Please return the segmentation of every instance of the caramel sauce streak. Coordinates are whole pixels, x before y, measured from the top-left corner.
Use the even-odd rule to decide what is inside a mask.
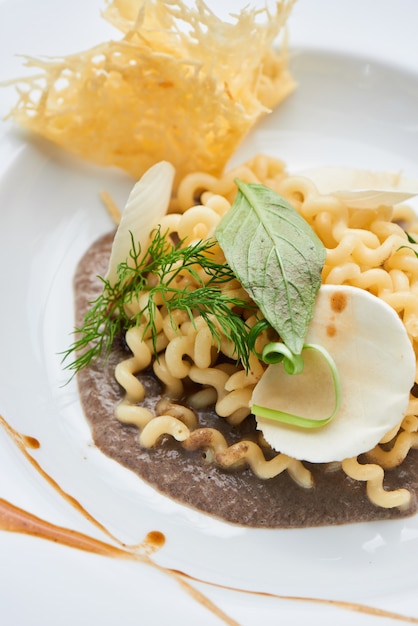
[[[4,531],[21,533],[49,540],[59,544],[64,545],[88,552],[109,557],[124,558],[136,558],[134,554],[121,548],[111,545],[79,532],[55,525],[44,520],[0,498],[0,529]],[[138,554],[136,560],[140,558]]]
[[[27,448],[36,449],[40,447],[39,442],[34,438],[29,436],[23,435],[14,429],[8,423],[0,413],[0,425],[6,432],[25,457],[42,477],[50,484],[57,493],[66,501],[89,521],[111,539],[123,547],[125,545],[119,539],[111,534],[108,529],[97,520],[72,496],[63,490],[59,484],[48,474],[43,469],[32,455],[28,452]]]
[[[79,532],[52,524],[0,498],[0,530],[11,532],[21,533],[54,542],[58,544],[95,554],[108,557],[138,561],[153,567],[165,575],[169,575],[195,600],[229,626],[239,626],[239,624],[227,615],[208,598],[187,582],[186,577],[176,570],[172,571],[155,563],[148,556],[164,545],[165,539],[163,534],[158,531],[149,532],[143,543],[138,546],[137,550],[142,548],[141,552],[121,548],[101,541]]]
[[[34,468],[59,494],[94,525],[119,545],[114,546],[80,532],[53,524],[34,515],[0,498],[0,530],[25,534],[44,539],[69,547],[102,556],[142,562],[175,579],[185,592],[229,626],[239,626],[238,622],[229,617],[207,597],[187,581],[206,585],[224,590],[285,601],[305,602],[334,607],[377,617],[381,617],[412,624],[418,624],[418,618],[407,616],[361,604],[346,601],[330,600],[312,597],[300,597],[245,590],[201,580],[176,569],[164,568],[151,560],[150,555],[163,546],[166,540],[162,532],[152,530],[142,543],[136,546],[127,546],[112,535],[107,529],[82,507],[76,499],[64,491],[54,479],[47,474],[27,450],[28,447],[34,449],[39,448],[39,443],[35,438],[23,435],[14,430],[0,414],[0,424]]]
[[[413,624],[418,624],[418,618],[408,616],[358,603],[347,601],[334,600],[323,598],[308,597],[285,595],[259,591],[253,591],[205,581],[205,580],[198,579],[178,570],[169,570],[173,573],[176,573],[195,582],[208,585],[233,592],[248,594],[253,596],[264,597],[278,600],[294,602],[302,602],[330,606],[340,609],[347,610],[377,617],[381,617]]]

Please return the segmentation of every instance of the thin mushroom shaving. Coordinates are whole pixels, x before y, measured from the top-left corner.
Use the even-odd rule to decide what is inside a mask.
[[[117,282],[119,264],[128,261],[132,246],[132,233],[135,233],[135,238],[141,249],[146,249],[150,238],[150,234],[163,215],[167,213],[171,195],[175,171],[173,166],[165,161],[161,161],[149,169],[134,186],[122,214],[120,224],[116,232],[113,244],[106,278],[112,286]]]
[[[321,194],[331,194],[340,199],[349,207],[361,209],[376,209],[380,206],[392,207],[417,195],[418,191],[418,181],[407,178],[398,173],[369,171],[346,167],[329,166],[325,167],[312,168],[298,173],[312,180]]]

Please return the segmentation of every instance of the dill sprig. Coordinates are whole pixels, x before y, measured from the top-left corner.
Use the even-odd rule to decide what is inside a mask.
[[[172,312],[176,310],[186,311],[193,324],[197,314],[205,320],[219,349],[223,333],[235,347],[234,357],[249,369],[249,351],[247,339],[250,330],[241,316],[235,309],[250,309],[255,307],[250,301],[228,295],[228,291],[222,288],[229,282],[236,280],[235,274],[227,264],[219,263],[214,259],[212,250],[217,240],[202,240],[186,246],[182,240],[175,244],[157,228],[151,235],[151,242],[147,250],[143,252],[131,233],[131,248],[128,260],[118,265],[118,280],[112,285],[106,278],[99,277],[103,284],[103,290],[90,306],[84,317],[82,326],[74,331],[77,338],[69,349],[63,353],[63,361],[76,356],[65,368],[76,373],[94,361],[108,357],[116,337],[132,326],[143,324],[143,337],[150,335],[156,356],[157,331],[156,324],[157,302],[162,302],[175,328]],[[127,307],[135,303],[142,292],[148,292],[147,304],[133,315],[127,312]],[[176,280],[181,273],[185,278],[181,287],[176,286]]]

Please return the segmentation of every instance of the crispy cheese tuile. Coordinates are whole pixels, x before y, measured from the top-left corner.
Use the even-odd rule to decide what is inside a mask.
[[[319,291],[312,321],[305,342],[320,345],[330,353],[337,367],[341,381],[341,404],[337,415],[325,426],[309,429],[286,425],[272,420],[257,418],[258,429],[262,431],[267,442],[276,450],[298,459],[317,463],[337,461],[356,456],[373,448],[387,432],[401,422],[408,404],[410,390],[414,382],[416,359],[409,337],[397,313],[385,302],[366,291],[352,286],[323,285]],[[314,360],[305,362],[305,372],[299,375],[287,375],[281,363],[270,365],[254,390],[252,404],[299,414],[304,411],[310,417],[317,415],[318,410],[329,411],[336,396],[327,370],[319,371]]]
[[[189,172],[198,171],[219,175],[241,141],[259,119],[276,106],[294,90],[295,83],[289,71],[285,27],[294,0],[281,0],[273,11],[244,7],[235,17],[233,22],[221,20],[200,0],[193,4],[179,0],[113,0],[108,3],[104,16],[123,32],[123,36],[62,58],[48,59],[26,58],[26,66],[34,70],[34,74],[15,81],[19,98],[11,113],[14,120],[72,153],[102,166],[118,166],[137,179],[152,165],[161,160],[171,161],[176,169],[176,183]],[[280,51],[275,46],[278,36],[282,40]]]

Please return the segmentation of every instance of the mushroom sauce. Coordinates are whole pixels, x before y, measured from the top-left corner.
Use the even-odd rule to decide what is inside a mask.
[[[119,362],[131,355],[121,336],[107,361],[91,365],[78,373],[78,381],[80,394],[86,417],[91,427],[94,443],[103,453],[131,470],[163,494],[183,504],[232,523],[253,527],[278,528],[307,527],[403,517],[417,511],[418,477],[418,450],[411,450],[401,466],[385,472],[385,488],[391,490],[401,487],[409,489],[413,494],[411,507],[406,511],[379,508],[371,503],[366,494],[366,483],[352,480],[335,464],[305,464],[313,474],[314,486],[310,489],[301,487],[285,472],[273,478],[264,480],[257,478],[248,467],[235,470],[225,470],[209,462],[202,450],[192,452],[184,450],[180,443],[167,436],[155,448],[143,448],[138,442],[138,430],[135,426],[119,423],[114,414],[114,407],[121,400],[122,391],[114,377],[114,367]],[[80,261],[75,276],[76,313],[77,325],[81,324],[88,304],[99,294],[102,284],[96,277],[105,275],[113,236],[112,232],[95,242]],[[200,426],[218,428],[230,444],[243,438],[255,438],[256,431],[255,420],[251,415],[238,427],[233,427],[216,415],[213,408],[197,411]],[[146,405],[152,409],[161,397],[161,386],[151,370],[138,375],[146,388]]]

